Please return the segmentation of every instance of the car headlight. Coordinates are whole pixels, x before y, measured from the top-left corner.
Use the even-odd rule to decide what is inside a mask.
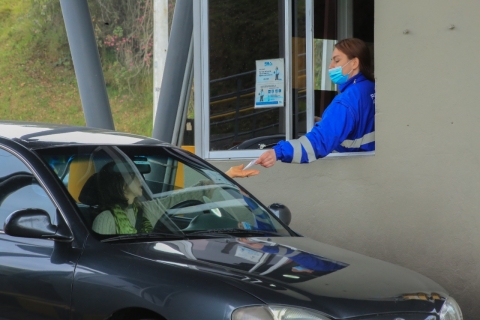
[[[284,306],[254,306],[250,307],[240,308],[234,311],[232,315],[232,320],[307,320],[332,320],[316,312],[304,309]]]
[[[442,307],[440,311],[440,320],[463,320],[463,316],[460,308],[456,301],[451,297],[448,297]]]

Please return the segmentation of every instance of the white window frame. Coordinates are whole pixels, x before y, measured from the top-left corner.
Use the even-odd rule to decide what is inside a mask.
[[[266,150],[232,150],[210,151],[210,78],[209,49],[208,0],[194,0],[193,4],[194,46],[194,78],[195,90],[194,94],[195,126],[195,154],[204,159],[211,160],[254,159],[260,156]],[[292,88],[292,22],[291,18],[292,12],[292,0],[285,0],[284,21],[285,83],[285,130],[287,140],[292,138],[292,92],[286,88]],[[314,83],[313,64],[313,24],[314,0],[306,0],[306,6],[306,80],[307,94],[306,98],[307,108],[307,132],[311,130],[313,126]],[[353,5],[352,0],[338,0],[339,17],[339,37],[345,38],[351,36],[353,26],[351,17]],[[375,151],[358,153],[331,153],[328,157],[373,155]]]
[[[210,80],[209,75],[209,46],[208,23],[208,0],[197,0],[193,2],[194,6],[193,14],[194,32],[194,69],[195,97],[194,101],[195,113],[195,153],[202,158],[211,160],[222,159],[254,159],[261,155],[265,150],[232,150],[210,151],[210,126],[209,101],[210,97],[209,84]],[[291,10],[292,0],[285,0],[284,20],[285,66],[285,88],[290,88],[292,83],[291,67],[292,37],[292,31]],[[286,115],[290,115],[292,111],[292,95],[291,90],[285,90],[285,102],[284,111]],[[292,133],[292,117],[285,116],[286,139],[291,139]]]

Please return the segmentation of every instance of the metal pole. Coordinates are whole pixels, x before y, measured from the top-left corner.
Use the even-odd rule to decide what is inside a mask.
[[[194,32],[194,92],[195,114],[194,124],[195,130],[194,138],[195,148],[195,154],[203,158],[209,158],[210,148],[210,84],[208,43],[209,45],[208,24],[208,0],[194,0],[194,23],[195,27]]]
[[[114,130],[114,124],[108,98],[101,64],[88,5],[87,0],[60,0],[60,2],[75,71],[79,89],[82,105],[87,126]]]
[[[186,67],[178,107],[177,114],[175,122],[171,144],[177,146],[181,146],[183,141],[183,131],[184,133],[186,119],[189,100],[191,88],[193,72],[193,37],[192,37],[190,45]]]
[[[185,102],[185,106],[183,109],[182,121],[180,125],[179,135],[178,139],[178,143],[177,146],[182,146],[184,142],[184,135],[186,128],[186,122],[188,114],[188,107],[191,95],[191,90],[188,90],[186,94]],[[192,71],[190,74],[189,81],[190,87],[193,81],[193,69],[192,67]]]
[[[235,112],[234,131],[234,142],[237,142],[238,137],[239,133],[239,127],[240,107],[241,94],[242,86],[242,81],[240,77],[237,77],[237,86],[236,105]]]
[[[306,0],[306,10],[305,14],[306,18],[306,88],[307,92],[306,101],[306,122],[307,120],[306,131],[308,132],[312,129],[314,122],[314,114],[315,110],[314,105],[314,64],[313,60],[314,26],[313,14],[314,10],[314,0]]]
[[[298,137],[293,137],[292,128],[292,110],[293,106],[292,87],[292,34],[292,10],[291,12],[292,4],[292,0],[285,0],[285,5],[283,13],[284,15],[284,25],[285,29],[284,34],[284,40],[285,48],[284,57],[285,69],[284,67],[285,75],[285,118],[285,136],[287,140],[292,138],[296,139]]]
[[[169,43],[162,83],[155,119],[152,137],[168,142],[172,141],[176,118],[183,86],[190,46],[193,30],[193,0],[177,0],[176,2]]]
[[[153,102],[153,122],[155,118],[162,81],[162,79],[168,47],[168,0],[153,0],[154,10],[154,51],[153,49],[154,63],[153,80],[154,84],[153,95],[154,95]]]
[[[353,37],[353,4],[352,0],[340,0],[337,2],[338,6],[338,21],[337,26],[338,30],[337,35],[337,40],[341,40],[347,38]]]

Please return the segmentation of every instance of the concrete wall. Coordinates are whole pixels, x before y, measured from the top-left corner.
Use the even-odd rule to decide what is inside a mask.
[[[377,86],[376,107],[376,155],[367,157],[340,157],[323,159],[308,165],[298,165],[278,163],[270,169],[262,169],[259,176],[239,181],[267,204],[278,202],[285,203],[293,213],[292,227],[302,234],[321,241],[401,265],[420,272],[443,285],[460,304],[466,319],[477,319],[480,312],[480,304],[476,301],[480,293],[480,144],[477,140],[480,135],[480,1],[476,0],[377,0],[375,4],[375,49]],[[242,161],[212,161],[219,167],[225,169]]]

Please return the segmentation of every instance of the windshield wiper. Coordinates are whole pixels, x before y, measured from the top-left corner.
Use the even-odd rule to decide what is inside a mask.
[[[127,241],[132,240],[142,240],[146,239],[150,240],[155,239],[169,240],[171,239],[176,240],[185,238],[184,234],[162,233],[155,232],[155,233],[130,234],[122,235],[111,237],[101,240],[101,242]]]
[[[221,229],[215,229],[196,231],[190,232],[185,234],[187,238],[188,237],[192,235],[206,235],[217,234],[240,235],[254,235],[275,236],[280,236],[278,237],[284,236],[278,233],[270,231],[258,230],[254,230],[235,228],[225,228]]]

